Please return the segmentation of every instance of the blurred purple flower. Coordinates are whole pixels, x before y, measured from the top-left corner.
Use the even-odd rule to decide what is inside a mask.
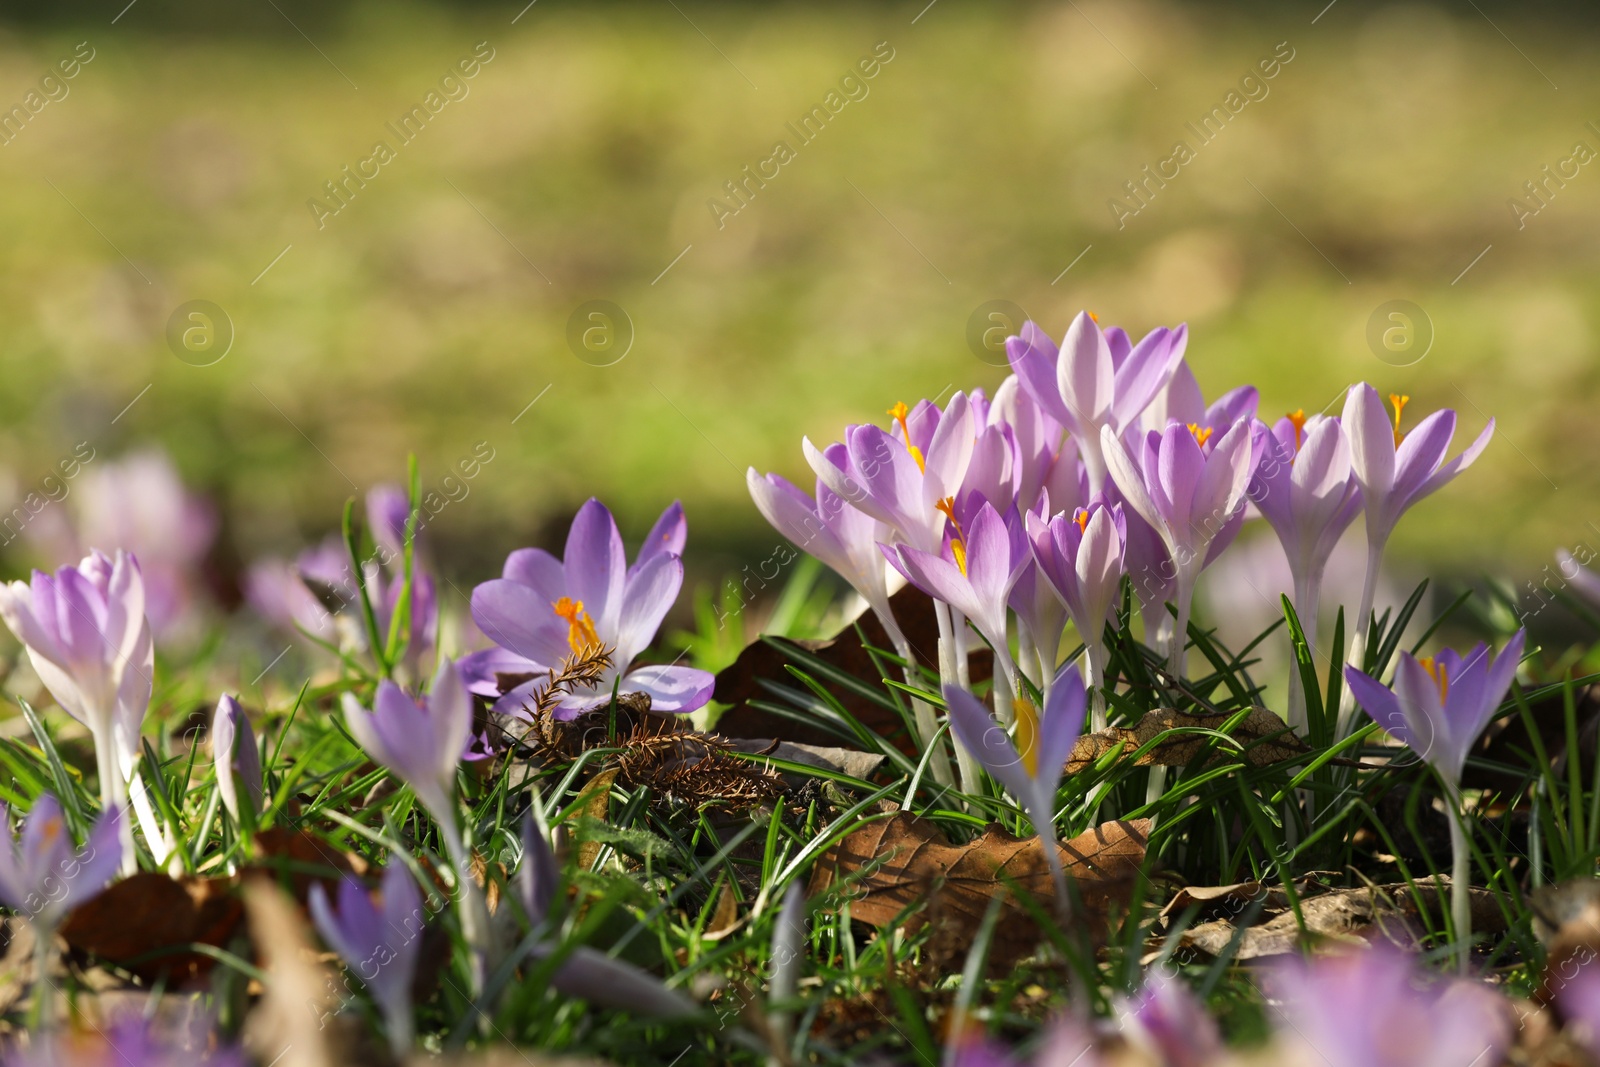
[[[381,887],[381,906],[375,906],[366,888],[349,876],[341,881],[336,911],[321,883],[312,885],[308,903],[313,922],[324,942],[338,953],[352,973],[367,987],[383,1014],[392,1050],[398,1060],[408,1055],[414,1038],[411,993],[426,915],[416,883],[403,865],[392,862],[385,870]]]
[[[52,793],[44,792],[34,801],[16,841],[0,841],[0,901],[40,926],[40,936],[47,940],[66,912],[99,894],[116,876],[123,861],[122,831],[124,808],[109,808],[94,824],[82,848],[75,847],[58,802]],[[0,829],[9,829],[8,809],[0,803]]]
[[[155,449],[135,453],[85,469],[76,488],[73,524],[57,516],[29,528],[35,540],[42,542],[53,563],[63,565],[88,554],[91,548],[123,550],[140,558],[146,592],[146,608],[154,634],[165,639],[193,634],[197,621],[196,596],[200,566],[217,533],[218,521],[213,508],[202,498],[188,492],[170,458],[162,451]]]
[[[176,1034],[159,1034],[151,1022],[136,1014],[128,1014],[91,1034],[79,1033],[65,1036],[55,1033],[36,1033],[27,1048],[11,1049],[0,1061],[6,1067],[247,1067],[249,1060],[236,1048],[229,1046],[214,1047],[210,1021],[202,1017]]]
[[[257,743],[248,719],[238,702],[233,696],[224,694],[219,701],[212,718],[211,741],[218,789],[225,807],[236,822],[240,822],[239,786],[242,785],[254,811],[259,811],[262,802],[263,776]]]
[[[1148,973],[1142,990],[1131,998],[1121,999],[1118,1005],[1122,1031],[1130,1043],[1152,1055],[1164,1067],[1200,1067],[1217,1061],[1224,1051],[1221,1035],[1216,1023],[1199,1000],[1178,977],[1156,969]]]
[[[1556,971],[1555,980],[1547,980],[1547,985],[1554,986],[1555,999],[1566,1022],[1568,1032],[1592,1053],[1600,1053],[1600,962],[1591,951],[1585,952],[1580,950],[1559,963],[1552,959],[1547,965],[1547,971]],[[1563,974],[1569,964],[1575,962],[1577,966],[1570,978]]]
[[[407,493],[401,486],[386,483],[373,486],[366,495],[367,518],[370,531],[383,556],[382,564],[400,569],[403,560],[406,530],[411,510]]]
[[[1163,429],[1173,421],[1185,425],[1192,423],[1218,434],[1224,433],[1238,421],[1247,421],[1255,416],[1260,396],[1254,386],[1240,386],[1224,394],[1207,407],[1197,381],[1186,360],[1180,357],[1166,387],[1157,394],[1141,417],[1140,425],[1147,429]]]
[[[289,632],[299,628],[314,637],[330,643],[337,643],[339,635],[336,613],[354,601],[356,594],[351,577],[347,553],[341,539],[335,534],[302,551],[292,564],[276,559],[259,560],[249,568],[244,581],[246,599],[253,609],[266,620]]]
[[[1157,328],[1134,345],[1121,328],[1102,329],[1090,314],[1081,311],[1069,326],[1060,350],[1034,322],[1025,323],[1020,335],[1006,340],[1009,364],[1036,403],[1078,441],[1091,495],[1103,491],[1107,470],[1101,435],[1108,429],[1117,436],[1131,427],[1169,380],[1186,347],[1187,327]]]
[[[1295,958],[1275,969],[1270,983],[1275,994],[1282,996],[1285,1021],[1279,1037],[1326,1067],[1453,1067],[1497,1063],[1511,1042],[1512,1030],[1504,998],[1478,982],[1457,980],[1421,987],[1411,959],[1392,947],[1382,946],[1345,955],[1323,956],[1308,962]]]
[[[681,587],[683,567],[680,554],[687,529],[678,503],[664,511],[631,567],[627,566],[621,537],[610,511],[593,498],[582,507],[570,527],[563,561],[537,547],[518,550],[507,558],[502,578],[477,585],[472,594],[472,616],[486,636],[544,672],[557,668],[567,658],[598,644],[612,648],[612,661],[596,685],[561,696],[555,716],[566,721],[611,702],[614,685],[620,694],[641,693],[650,697],[652,712],[677,714],[696,710],[710,700],[715,678],[705,671],[677,665],[632,667],[634,659],[648,648]],[[523,683],[500,698],[493,709],[499,714],[520,715],[548,682],[544,676]]]
[[[1025,1059],[988,1037],[976,1026],[968,1026],[952,1043],[946,1054],[945,1067],[1077,1067],[1101,1067],[1108,1062],[1098,1050],[1094,1034],[1090,1027],[1071,1015],[1061,1014],[1043,1028],[1031,1058]]]
[[[452,661],[441,662],[426,698],[420,702],[388,679],[379,683],[372,711],[368,712],[351,692],[343,695],[345,719],[351,733],[368,755],[410,785],[418,798],[439,821],[456,823],[455,777],[466,746],[471,720],[471,700]]]

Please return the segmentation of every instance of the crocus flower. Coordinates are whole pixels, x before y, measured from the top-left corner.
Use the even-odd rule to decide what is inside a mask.
[[[137,1014],[127,1014],[108,1025],[73,1034],[35,1033],[27,1047],[9,1050],[0,1060],[4,1067],[247,1067],[249,1061],[237,1048],[225,1045],[215,1048],[209,1020],[199,1020],[203,1025],[180,1026],[177,1033],[159,1033],[154,1023]]]
[[[1184,424],[1194,423],[1218,434],[1224,433],[1236,422],[1254,417],[1259,401],[1259,394],[1254,386],[1239,386],[1224,394],[1208,406],[1205,402],[1197,380],[1185,359],[1180,357],[1165,388],[1158,392],[1140,419],[1141,426],[1147,429],[1162,429],[1173,422]]]
[[[1023,386],[1017,375],[1012,374],[1001,383],[990,406],[990,420],[1000,419],[1010,428],[1015,445],[1017,470],[1016,495],[1019,512],[1035,511],[1042,496],[1048,494],[1051,510],[1070,512],[1088,500],[1087,477],[1080,459],[1076,440],[1065,436],[1065,428],[1045,411]]]
[[[943,411],[925,401],[912,410],[899,403],[888,411],[897,424],[894,435],[873,424],[853,425],[846,430],[845,453],[848,464],[845,468],[805,438],[801,445],[818,478],[848,503],[895,530],[898,540],[925,552],[938,552],[944,537],[947,516],[964,481],[975,443],[976,425],[967,395],[957,392]]]
[[[490,950],[487,905],[471,873],[471,858],[463,843],[455,797],[455,778],[469,739],[472,711],[471,698],[453,663],[447,659],[441,661],[425,700],[420,703],[392,681],[380,681],[371,713],[350,692],[342,696],[346,722],[351,734],[370,757],[408,784],[436,821],[454,870],[461,903],[463,935],[475,951],[474,983],[481,983],[483,963]]]
[[[1019,336],[1006,339],[1010,366],[1037,403],[1077,440],[1087,472],[1090,494],[1102,492],[1107,472],[1102,445],[1102,432],[1108,428],[1117,435],[1130,428],[1170,377],[1186,346],[1186,328],[1154,330],[1135,345],[1120,328],[1102,330],[1088,312],[1080,312],[1069,327],[1060,350],[1034,322],[1025,323]]]
[[[1086,648],[1087,683],[1092,692],[1104,685],[1105,661],[1104,630],[1118,597],[1125,568],[1126,523],[1121,505],[1109,506],[1103,496],[1070,515],[1057,515],[1047,523],[1033,515],[1027,517],[1027,532],[1034,560],[1068,611]],[[1092,729],[1099,730],[1106,728],[1104,697],[1095,692]]]
[[[1390,394],[1395,413],[1392,423],[1375,388],[1364,382],[1350,387],[1341,421],[1350,444],[1352,469],[1363,493],[1368,547],[1367,575],[1362,597],[1354,622],[1355,630],[1349,662],[1359,666],[1362,662],[1381,560],[1390,534],[1405,511],[1441,487],[1471,465],[1491,440],[1496,422],[1491,418],[1474,443],[1452,459],[1445,460],[1456,426],[1456,413],[1449,409],[1438,410],[1405,433],[1400,428],[1408,396]],[[1341,709],[1340,735],[1347,735],[1354,708],[1347,702]]]
[[[1060,866],[1054,826],[1055,800],[1067,759],[1084,726],[1086,711],[1086,691],[1078,668],[1068,664],[1048,687],[1042,714],[1025,695],[1014,698],[1015,738],[1009,735],[969,691],[953,685],[943,686],[952,728],[968,752],[1021,804],[1040,838],[1060,894],[1065,896],[1065,876]]]
[[[1600,963],[1591,954],[1576,952],[1559,964],[1551,960],[1546,984],[1553,987],[1556,1001],[1567,1024],[1567,1031],[1580,1043],[1592,1053],[1600,1053]],[[1576,965],[1570,977],[1564,972]]]
[[[1217,1024],[1200,1001],[1178,977],[1161,971],[1151,971],[1139,993],[1119,1001],[1119,1016],[1123,1033],[1133,1045],[1146,1051],[1165,1067],[1201,1067],[1214,1062],[1223,1054],[1223,1043]]]
[[[0,901],[34,923],[46,941],[68,911],[100,893],[116,876],[122,861],[122,838],[123,808],[114,807],[98,818],[82,848],[75,847],[57,799],[47,791],[39,796],[28,813],[17,841],[0,843]],[[0,827],[10,827],[7,809],[0,803]]]
[[[63,565],[88,554],[91,546],[125,551],[140,558],[148,616],[155,635],[165,640],[191,635],[196,630],[200,565],[216,536],[218,521],[213,507],[187,490],[170,458],[161,450],[149,450],[88,466],[79,477],[71,500],[75,522],[68,523],[59,512],[50,511],[52,518],[29,529],[44,542],[53,562]]]
[[[1432,659],[1418,659],[1402,650],[1392,689],[1351,666],[1344,669],[1349,691],[1373,720],[1430,764],[1443,781],[1454,815],[1450,822],[1453,859],[1452,910],[1462,971],[1468,967],[1470,947],[1469,856],[1460,796],[1461,778],[1469,751],[1506,696],[1522,654],[1526,632],[1519,629],[1499,655],[1491,659],[1486,645],[1480,642],[1465,657],[1447,648]]]
[[[1071,1067],[1100,1067],[1109,1062],[1100,1052],[1093,1032],[1089,1026],[1071,1015],[1063,1014],[1054,1019],[1043,1029],[1032,1056],[1025,1059],[988,1037],[977,1026],[964,1026],[952,1040],[944,1061],[947,1067]]]
[[[254,810],[259,810],[262,800],[263,778],[258,747],[248,719],[236,698],[225,693],[219,700],[212,719],[211,739],[218,789],[225,808],[236,822],[240,821],[239,787],[242,786]]]
[[[260,559],[249,568],[244,583],[246,599],[255,612],[271,623],[289,632],[299,629],[315,638],[331,643],[340,639],[339,612],[354,602],[357,594],[351,577],[347,551],[341,538],[335,534],[303,550],[292,563],[277,559]],[[351,626],[349,636],[357,632]]]
[[[677,714],[694,711],[710,700],[715,678],[705,671],[677,665],[632,667],[633,660],[649,646],[682,585],[683,568],[681,557],[683,519],[677,504],[667,510],[629,568],[626,562],[621,537],[610,511],[593,498],[582,507],[570,528],[563,561],[538,548],[521,549],[507,558],[502,578],[477,585],[472,594],[472,616],[484,633],[498,645],[549,672],[568,658],[602,646],[611,649],[611,662],[595,685],[561,695],[554,714],[565,721],[611,702],[613,691],[647,695],[653,712]],[[528,680],[500,698],[494,711],[516,716],[547,685],[547,675]]]
[[[145,608],[145,590],[137,559],[119,549],[113,558],[95,551],[76,567],[64,566],[51,576],[35,570],[30,583],[14,582],[0,588],[0,616],[26,647],[33,668],[62,709],[87,727],[95,743],[102,807],[107,810],[127,804],[129,783],[139,756],[139,733],[153,687],[153,645]],[[123,823],[125,873],[132,873],[136,862],[129,825]],[[141,819],[160,860],[164,858],[163,837],[140,810]]]
[[[1110,472],[1124,500],[1161,535],[1174,569],[1174,596],[1178,611],[1169,654],[1169,670],[1175,675],[1181,675],[1189,614],[1196,578],[1209,560],[1213,541],[1240,519],[1248,482],[1259,458],[1252,447],[1250,424],[1238,422],[1213,444],[1210,430],[1173,424],[1162,431],[1150,431],[1139,438],[1135,456],[1109,426],[1102,430],[1101,442]]]
[[[1278,1036],[1292,1047],[1305,1050],[1306,1061],[1334,1067],[1464,1067],[1471,1064],[1497,1064],[1511,1043],[1512,1029],[1504,1000],[1482,983],[1454,979],[1423,987],[1410,959],[1395,948],[1381,946],[1349,954],[1320,956],[1308,962],[1294,958],[1274,969],[1272,985],[1283,1002],[1284,1021]]]
[[[405,652],[405,660],[414,677],[434,649],[437,640],[438,618],[438,603],[436,585],[431,575],[414,565],[409,612],[409,630]],[[379,641],[386,642],[404,587],[403,573],[398,567],[387,572],[375,563],[369,563],[364,567],[369,597],[372,603]]]
[[[398,566],[403,560],[407,528],[411,512],[409,498],[405,490],[395,484],[378,484],[368,491],[366,498],[368,525],[374,540],[382,552],[384,564]]]
[[[350,877],[341,880],[336,911],[321,883],[312,886],[308,902],[312,919],[323,941],[338,953],[350,971],[365,985],[383,1013],[392,1050],[398,1061],[409,1053],[413,1037],[411,991],[425,918],[420,892],[410,873],[400,863],[390,863],[382,879],[380,906],[375,906],[365,887]]]
[[[1025,540],[1018,525],[1010,525],[985,501],[972,519],[947,539],[940,553],[925,552],[904,544],[883,547],[884,554],[918,588],[963,614],[989,642],[1012,694],[1018,692],[1018,679],[1009,649],[1007,608],[1012,589],[1029,561]]]
[[[1339,420],[1296,412],[1283,418],[1268,432],[1258,422],[1258,436],[1267,446],[1249,486],[1249,497],[1276,533],[1288,559],[1292,576],[1294,608],[1309,647],[1315,650],[1321,585],[1328,560],[1343,533],[1361,509],[1361,493],[1351,466],[1349,447]],[[1290,726],[1303,732],[1306,727],[1305,694],[1301,688],[1298,671],[1291,671]]]

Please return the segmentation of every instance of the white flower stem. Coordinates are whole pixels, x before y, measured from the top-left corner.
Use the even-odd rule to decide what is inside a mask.
[[[1465,829],[1465,814],[1459,790],[1446,789],[1447,799],[1451,805],[1450,832],[1452,852],[1451,903],[1452,924],[1456,938],[1460,973],[1465,976],[1469,970],[1471,950],[1471,923],[1470,894],[1471,856]]]
[[[951,608],[942,602],[935,600],[934,604],[939,630],[939,659],[941,686],[960,685],[956,666],[956,646]],[[979,782],[976,761],[957,737],[952,734],[951,740],[956,756],[961,788],[964,793],[975,796],[979,791]]]
[[[1103,641],[1095,640],[1086,644],[1084,655],[1085,678],[1090,700],[1090,729],[1096,732],[1106,729],[1108,725],[1107,702],[1104,686],[1107,656]]]
[[[920,743],[924,749],[931,747],[935,750],[929,759],[930,770],[936,783],[941,786],[952,786],[954,782],[948,755],[941,740],[936,744],[934,740],[938,727],[936,716],[933,708],[923,700],[913,697],[911,703]],[[904,676],[907,685],[920,686],[914,654],[908,640],[902,635],[896,635],[895,640],[897,653],[905,663]]]
[[[33,931],[35,942],[34,1023],[35,1033],[41,1037],[50,1033],[55,1028],[55,988],[49,977],[50,967],[54,958],[54,939],[56,928],[54,922],[47,922],[35,917],[33,921]]]
[[[102,810],[108,812],[116,808],[124,809],[120,823],[120,843],[122,854],[121,875],[129,876],[138,872],[138,859],[134,841],[132,824],[127,809],[127,785],[121,774],[113,741],[109,729],[94,734],[95,749]]]
[[[471,861],[456,823],[455,812],[447,806],[435,813],[448,855],[455,870],[463,934],[472,955],[471,971],[472,991],[475,997],[482,989],[491,946],[489,937],[490,925],[486,902],[481,890],[472,877]]]
[[[405,1062],[411,1053],[414,1042],[414,1022],[409,989],[401,988],[382,1004],[389,1043],[396,1062]]]
[[[1385,541],[1372,541],[1369,536],[1368,557],[1362,595],[1354,623],[1354,629],[1347,664],[1361,670],[1364,662],[1369,621],[1373,613],[1376,589],[1385,547]],[[1356,704],[1352,693],[1347,686],[1342,693],[1335,742],[1350,735]]]

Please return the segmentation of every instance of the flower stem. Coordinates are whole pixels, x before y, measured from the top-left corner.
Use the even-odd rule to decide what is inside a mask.
[[[32,1011],[34,1032],[41,1037],[54,1029],[55,1020],[54,987],[49,978],[49,970],[53,961],[55,928],[53,923],[44,922],[35,917],[33,921],[33,932],[35,940],[35,965],[34,1002]]]
[[[1104,686],[1107,653],[1102,640],[1094,640],[1086,644],[1084,653],[1085,671],[1085,681],[1089,692],[1091,717],[1090,722],[1090,729],[1096,732],[1104,730],[1108,727],[1107,702]]]
[[[1361,599],[1354,623],[1354,630],[1347,664],[1361,671],[1364,663],[1369,622],[1373,612],[1376,589],[1385,547],[1385,541],[1373,541],[1369,538],[1367,566]],[[1340,704],[1335,743],[1350,734],[1356,705],[1352,691],[1345,686]]]
[[[448,855],[455,870],[463,934],[471,953],[470,973],[474,997],[482,990],[490,950],[489,929],[490,925],[486,902],[480,889],[472,877],[470,858],[457,825],[454,811],[445,807],[435,813]]]
[[[123,809],[123,816],[120,821],[120,844],[122,853],[121,874],[127,876],[138,873],[138,859],[133,836],[132,822],[126,809],[127,787],[119,769],[113,740],[108,729],[104,733],[96,732],[94,736],[96,760],[102,810],[108,812],[119,807]]]
[[[941,686],[960,685],[955,664],[956,656],[956,646],[951,611],[948,605],[935,599],[934,606],[939,629],[939,661]],[[975,796],[979,791],[979,782],[975,760],[958,738],[952,734],[951,740],[956,756],[962,792]]]
[[[1448,790],[1447,794],[1451,802],[1450,834],[1452,851],[1451,900],[1452,924],[1456,938],[1460,973],[1465,976],[1469,970],[1472,937],[1469,886],[1471,856],[1465,829],[1465,815],[1459,791]]]
[[[947,754],[942,741],[935,745],[934,740],[938,727],[934,709],[923,700],[913,697],[911,703],[919,740],[924,748],[932,746],[935,750],[929,760],[931,772],[936,783],[942,786],[952,786],[954,782]],[[904,676],[907,685],[917,686],[919,682],[914,654],[909,642],[902,634],[896,637],[896,651],[905,663]]]

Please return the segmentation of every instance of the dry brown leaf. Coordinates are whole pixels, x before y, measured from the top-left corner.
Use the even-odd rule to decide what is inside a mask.
[[[110,886],[107,890],[74,909],[61,928],[61,935],[73,949],[87,952],[124,967],[149,981],[166,972],[174,982],[182,982],[208,972],[215,962],[210,957],[188,952],[168,954],[140,960],[151,953],[184,943],[202,943],[224,948],[239,927],[243,912],[234,891],[237,879],[212,879],[187,876],[176,880],[160,872],[140,872]]]
[[[263,873],[289,888],[297,901],[305,905],[312,884],[322,883],[331,892],[341,877],[364,878],[371,866],[362,856],[338,849],[312,834],[300,829],[274,827],[257,833],[254,838],[255,859],[244,873]]]
[[[267,879],[256,878],[245,885],[244,894],[253,940],[268,978],[262,998],[245,1022],[244,1041],[260,1062],[270,1062],[282,1067],[333,1067],[346,1059],[334,1051],[330,1039],[336,1031],[326,1029],[326,1021],[338,1010],[337,985],[331,972],[318,961],[305,923],[293,901]]]
[[[714,913],[708,923],[704,936],[708,940],[717,940],[726,936],[738,926],[739,917],[736,897],[730,885],[724,882],[721,886]]]
[[[1296,758],[1309,751],[1308,745],[1290,731],[1285,721],[1269,710],[1256,707],[1228,734],[1246,749],[1242,753],[1206,734],[1181,734],[1161,743],[1138,759],[1138,765],[1182,766],[1190,762],[1208,745],[1216,746],[1211,762],[1240,757],[1253,766],[1262,766]],[[1067,760],[1066,769],[1069,774],[1081,771],[1111,751],[1132,753],[1169,729],[1190,728],[1217,730],[1231,715],[1197,715],[1170,709],[1157,709],[1148,713],[1133,727],[1112,727],[1085,735],[1078,740]]]
[[[591,781],[580,798],[580,814],[604,823],[608,820],[610,790],[618,774],[618,768],[612,767],[596,775]],[[578,864],[581,869],[591,870],[602,848],[601,842],[585,840],[578,843]]]
[[[1043,849],[1037,837],[1018,838],[993,825],[981,837],[962,845],[951,844],[935,824],[904,811],[861,828],[828,850],[815,867],[808,893],[814,897],[835,883],[860,874],[852,883],[851,918],[876,926],[888,926],[911,904],[926,897],[930,907],[910,918],[908,928],[915,929],[936,914],[941,932],[958,942],[969,942],[996,894],[1009,892],[1011,885],[1041,901],[1053,900],[1054,889]],[[1145,855],[1149,819],[1107,823],[1059,845],[1060,861],[1075,882],[1082,907],[1098,929],[1112,903],[1128,898]],[[991,962],[1017,959],[1039,944],[1038,932],[1030,914],[1018,904],[1007,904],[996,930]]]

